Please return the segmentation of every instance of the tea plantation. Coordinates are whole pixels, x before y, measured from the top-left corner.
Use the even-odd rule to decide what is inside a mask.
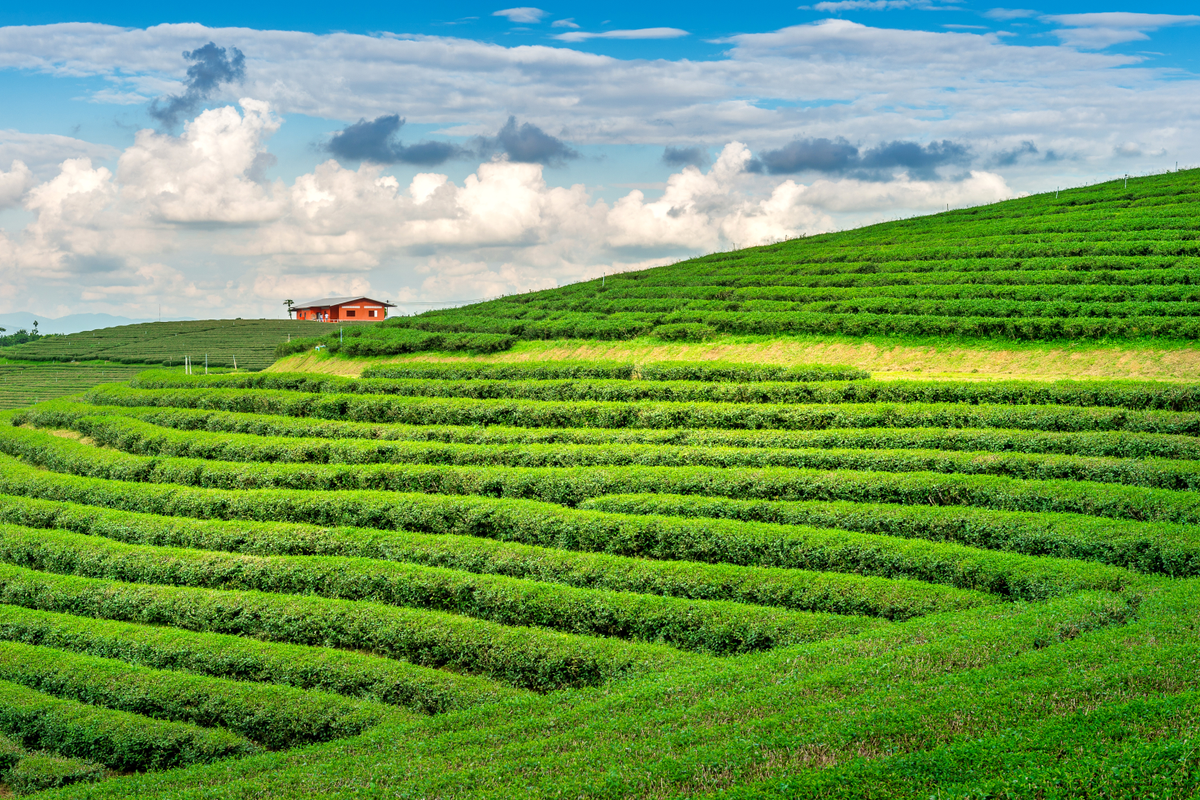
[[[357,378],[275,370],[187,376],[178,368],[152,370],[78,394],[0,413],[0,792],[76,798],[352,797],[827,798],[1191,798],[1200,794],[1200,381],[882,381],[855,367],[696,362],[417,360],[373,361]],[[344,341],[342,355],[392,354],[450,346],[493,351],[536,336],[716,336],[731,331],[922,331],[947,336],[1136,338],[1188,347],[1197,279],[1195,172],[1008,203],[725,255],[361,330]]]
[[[332,326],[322,323],[287,320],[203,320],[147,323],[128,325],[64,335],[43,336],[32,342],[3,349],[0,353],[5,359],[56,362],[101,361],[117,364],[160,365],[182,365],[189,356],[194,367],[202,370],[206,360],[213,367],[238,367],[244,369],[262,369],[273,361],[275,348],[293,338],[327,333]]]
[[[52,364],[48,365],[0,364],[0,410],[29,405],[42,401],[78,393],[102,383],[128,380],[137,374],[140,368],[136,367],[101,365],[75,365]]]

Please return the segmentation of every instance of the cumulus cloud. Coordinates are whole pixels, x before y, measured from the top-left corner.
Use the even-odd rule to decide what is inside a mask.
[[[579,158],[579,153],[561,140],[547,133],[537,126],[528,122],[518,125],[515,116],[510,116],[507,122],[494,137],[485,137],[478,141],[479,152],[484,156],[497,152],[504,153],[510,161],[525,163],[536,163],[559,167],[564,166],[567,160]]]
[[[537,23],[549,13],[538,8],[528,7],[518,7],[493,12],[493,16],[506,17],[510,22],[517,23],[526,23],[530,24]]]
[[[936,170],[944,166],[967,163],[970,158],[969,150],[963,145],[946,140],[924,144],[908,141],[890,141],[862,151],[842,137],[835,140],[820,138],[795,140],[782,148],[767,151],[747,164],[747,171],[775,174],[794,174],[806,171],[843,174],[853,172],[860,176],[878,180],[888,178],[898,170],[918,178],[930,179],[936,176]]]
[[[551,26],[554,28],[566,28],[577,29],[581,26],[574,22],[574,18],[567,18],[554,21]]]
[[[366,161],[379,164],[403,163],[424,166],[435,166],[453,158],[471,155],[466,149],[451,143],[434,141],[425,141],[406,146],[397,139],[397,134],[406,121],[395,114],[382,116],[370,121],[361,119],[357,122],[334,134],[325,146],[326,150],[338,158],[353,161]]]
[[[1055,33],[1064,44],[1089,49],[1101,49],[1114,44],[1150,39],[1147,32],[1166,27],[1200,25],[1200,15],[1188,15],[1155,14],[1131,12],[1099,12],[1043,16],[1041,20],[1065,26]]]
[[[185,51],[181,54],[185,60],[192,62],[186,73],[185,89],[182,94],[166,96],[153,101],[147,112],[169,129],[176,127],[181,119],[195,112],[222,84],[239,82],[245,78],[245,57],[237,47],[232,48],[229,56],[224,48],[211,42],[193,51]]]
[[[581,42],[594,39],[636,40],[677,38],[690,35],[688,31],[676,28],[664,27],[638,29],[614,30],[599,32],[591,32],[575,30],[557,35],[553,38],[566,42]]]
[[[18,205],[25,193],[33,184],[33,173],[24,162],[15,159],[11,164],[9,171],[0,171],[0,209],[6,208]]]
[[[849,178],[803,184],[746,172],[752,153],[742,143],[729,143],[707,171],[688,164],[670,177],[660,198],[634,190],[611,204],[592,197],[584,186],[558,187],[547,184],[540,164],[507,159],[484,162],[460,183],[434,172],[422,172],[404,183],[367,160],[352,170],[331,159],[289,183],[256,180],[253,173],[280,121],[265,103],[245,98],[240,106],[205,110],[177,136],[142,130],[118,160],[115,173],[84,159],[67,160],[55,178],[24,190],[22,204],[34,219],[25,229],[0,241],[0,284],[15,286],[9,304],[52,286],[109,309],[130,311],[170,294],[170,304],[240,313],[275,312],[273,296],[368,290],[428,300],[468,299],[544,287],[619,269],[650,266],[668,257],[769,242],[838,227],[832,213],[871,214],[878,208],[933,208],[946,202],[985,201],[1012,194],[999,176],[980,172],[961,182],[903,180],[873,183]]]

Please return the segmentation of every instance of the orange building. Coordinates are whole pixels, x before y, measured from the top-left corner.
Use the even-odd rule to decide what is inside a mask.
[[[294,305],[291,309],[299,320],[338,322],[378,321],[386,317],[386,309],[396,305],[363,297],[331,297],[315,300],[307,303]]]

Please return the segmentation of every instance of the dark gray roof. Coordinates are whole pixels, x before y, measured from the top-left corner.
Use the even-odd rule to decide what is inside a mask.
[[[292,306],[293,310],[324,307],[349,303],[361,300],[370,300],[373,302],[390,307],[393,305],[364,296],[350,296],[348,297],[331,297],[319,299],[300,304],[296,304]]]

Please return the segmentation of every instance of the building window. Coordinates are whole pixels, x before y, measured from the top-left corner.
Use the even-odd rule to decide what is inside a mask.
[[[370,317],[375,317],[376,315],[376,310],[371,308],[368,312],[368,313]]]
[[[346,312],[345,313],[347,317],[354,317],[357,313],[353,310],[346,310]]]

